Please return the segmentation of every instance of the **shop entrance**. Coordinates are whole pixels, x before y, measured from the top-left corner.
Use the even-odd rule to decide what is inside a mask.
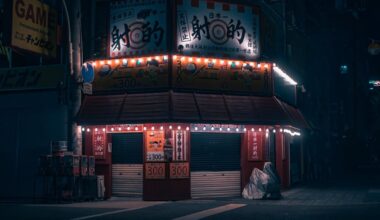
[[[191,159],[190,163],[191,169],[191,194],[192,198],[222,197],[235,196],[240,196],[241,194],[240,152],[241,146],[241,134],[211,133],[191,133]]]
[[[112,134],[112,141],[113,145],[112,150],[112,192],[113,196],[142,197],[143,185],[143,133],[125,133],[121,134]]]

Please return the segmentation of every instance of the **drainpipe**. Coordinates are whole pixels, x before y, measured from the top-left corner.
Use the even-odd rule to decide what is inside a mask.
[[[80,108],[81,100],[81,76],[80,74],[82,62],[81,35],[81,0],[69,0],[67,6],[66,0],[62,0],[64,11],[66,17],[66,21],[68,29],[68,41],[69,69],[70,73],[67,78],[68,108],[68,144],[69,150],[73,151],[74,154],[78,155],[82,155],[82,146],[81,131],[79,130],[75,121],[75,117]]]

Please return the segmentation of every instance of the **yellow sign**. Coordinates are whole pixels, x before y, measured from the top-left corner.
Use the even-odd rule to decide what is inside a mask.
[[[211,59],[206,62],[205,61],[199,62],[194,58],[193,62],[185,59],[176,58],[178,59],[173,60],[173,65],[172,84],[174,88],[187,89],[192,89],[208,91],[229,92],[244,92],[262,95],[268,94],[271,92],[270,81],[271,67],[268,63],[266,69],[264,64],[259,67],[248,64],[241,61],[233,61],[224,60],[222,64],[220,60],[218,61]]]
[[[144,64],[133,66],[129,63],[125,65],[121,63],[117,64],[103,64],[95,66],[95,74],[93,84],[93,91],[123,91],[121,90],[129,91],[149,89],[156,88],[166,88],[169,84],[168,63],[162,61],[156,63],[152,65],[144,63]]]
[[[3,91],[29,90],[38,89],[48,89],[57,88],[61,85],[64,80],[64,71],[65,69],[63,65],[52,65],[48,66],[42,66],[24,67],[8,69],[0,69],[0,92]]]
[[[38,0],[13,0],[12,17],[12,46],[27,50],[33,52],[49,56],[55,57],[57,50],[57,29],[57,14],[55,10]]]

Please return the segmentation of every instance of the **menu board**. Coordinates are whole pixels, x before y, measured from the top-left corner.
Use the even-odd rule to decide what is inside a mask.
[[[145,136],[145,143],[146,161],[163,161],[165,160],[164,153],[164,144],[165,142],[164,131],[146,131]]]

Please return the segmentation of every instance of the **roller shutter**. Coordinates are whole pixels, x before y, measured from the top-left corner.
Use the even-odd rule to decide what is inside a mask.
[[[209,133],[192,133],[191,138],[191,192],[193,198],[230,197],[228,196],[240,196],[241,192],[240,156],[241,134]]]
[[[142,133],[130,133],[128,134],[113,134],[112,139],[113,144],[112,155],[112,192],[114,196],[121,196],[140,197],[142,196],[143,182],[143,137]]]

